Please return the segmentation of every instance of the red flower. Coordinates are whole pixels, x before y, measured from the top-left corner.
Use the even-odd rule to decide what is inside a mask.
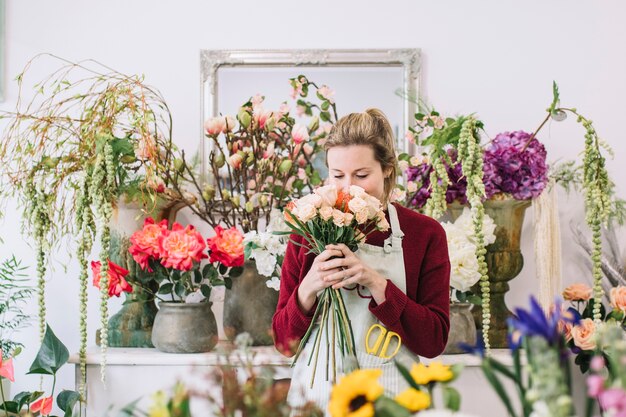
[[[149,261],[152,259],[159,259],[160,255],[159,240],[161,236],[167,233],[168,221],[163,219],[158,225],[151,217],[145,220],[142,230],[137,231],[131,236],[130,241],[132,244],[129,249],[129,251],[133,257],[133,258],[145,271],[154,272],[149,266]]]
[[[132,287],[125,279],[129,272],[129,271],[108,260],[108,289],[109,297],[115,296],[119,297],[122,292],[132,292]],[[100,286],[100,279],[101,261],[92,261],[91,264],[93,275],[93,285],[99,288]]]
[[[8,360],[3,360],[3,355],[1,349],[0,352],[0,377],[3,377],[8,379],[13,382],[15,381],[14,378],[14,369],[12,361],[12,358],[6,359]]]
[[[216,236],[208,239],[207,242],[209,246],[210,254],[209,262],[219,262],[228,267],[235,267],[242,266],[244,262],[243,234],[237,229],[235,227],[225,230],[220,226],[215,227]]]
[[[159,242],[161,257],[161,262],[164,267],[187,271],[192,269],[194,261],[198,262],[202,259],[208,256],[204,253],[206,246],[203,236],[191,225],[184,227],[178,223],[174,223],[171,231],[164,232],[159,238]]]
[[[51,413],[53,402],[52,396],[48,397],[44,397],[31,404],[30,409],[31,412],[35,413],[39,411],[42,416],[47,416]]]

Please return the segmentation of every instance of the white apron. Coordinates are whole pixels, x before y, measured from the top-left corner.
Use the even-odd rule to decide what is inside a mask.
[[[384,388],[386,395],[393,397],[406,388],[407,384],[393,363],[396,359],[409,368],[413,362],[418,362],[419,358],[402,345],[397,355],[389,360],[365,353],[365,338],[370,327],[374,324],[381,324],[368,309],[371,298],[368,288],[356,287],[350,289],[342,288],[342,294],[354,333],[358,361],[361,369],[377,368],[383,371],[379,381]],[[321,335],[317,368],[313,388],[310,387],[314,359],[309,367],[307,364],[308,360],[318,328],[313,330],[293,370],[288,400],[291,406],[298,407],[309,401],[313,401],[329,416],[328,407],[332,386],[332,365],[329,365],[329,377],[326,381],[327,344],[325,335]],[[366,244],[359,245],[357,256],[366,264],[394,283],[400,289],[406,294],[406,279],[402,245],[403,233],[400,228],[396,209],[391,203],[388,207],[391,229],[391,235],[385,241],[383,247]],[[337,381],[343,373],[341,367],[343,362],[337,349],[336,353]],[[373,343],[380,332],[375,332],[369,339]],[[395,337],[387,352],[394,352]]]

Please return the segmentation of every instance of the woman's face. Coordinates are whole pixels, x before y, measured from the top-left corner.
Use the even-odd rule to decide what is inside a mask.
[[[336,185],[339,190],[354,185],[361,187],[369,194],[376,197],[383,202],[384,198],[384,180],[386,176],[382,169],[381,164],[374,158],[374,151],[372,147],[365,145],[353,145],[349,146],[338,146],[330,148],[327,152],[327,162],[329,170],[329,183]]]

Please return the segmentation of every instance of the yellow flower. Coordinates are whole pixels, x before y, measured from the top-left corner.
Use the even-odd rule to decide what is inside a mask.
[[[170,417],[170,413],[167,407],[167,397],[163,391],[158,391],[151,396],[154,402],[148,410],[148,417]]]
[[[429,366],[429,372],[431,381],[446,382],[451,380],[454,376],[450,366],[444,364],[440,362],[432,362]]]
[[[417,364],[414,364],[410,372],[411,376],[418,385],[426,385],[431,382],[447,382],[454,377],[449,365],[444,365],[440,362],[433,362],[427,366],[421,363]]]
[[[428,384],[431,380],[430,381],[429,369],[424,364],[420,363],[414,363],[410,372],[410,374],[414,381],[419,385],[424,385]]]
[[[355,371],[345,376],[333,387],[329,404],[329,410],[332,417],[374,417],[374,407],[373,403],[383,394],[384,390],[382,386],[378,383],[378,379],[382,372],[380,369],[365,369]]]
[[[425,409],[429,407],[431,403],[431,399],[428,393],[417,390],[413,388],[409,388],[404,391],[396,396],[395,400],[401,405],[409,410],[409,411],[414,412]]]

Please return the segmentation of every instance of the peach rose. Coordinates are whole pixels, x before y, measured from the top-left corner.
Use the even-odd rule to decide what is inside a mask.
[[[297,216],[298,218],[301,222],[305,223],[317,216],[317,209],[311,204],[305,204],[303,205],[298,205]]]
[[[155,224],[154,218],[148,217],[144,222],[142,230],[136,231],[130,238],[131,245],[129,251],[133,258],[140,266],[143,270],[147,270],[153,272],[149,265],[149,260],[160,258],[159,239],[162,234],[167,232],[168,224],[168,220],[162,220],[159,224]]]
[[[368,214],[367,209],[363,209],[363,210],[356,212],[355,215],[356,219],[358,224],[363,224],[367,222],[368,218]]]
[[[576,283],[565,288],[562,294],[565,300],[572,301],[588,301],[592,296],[592,289],[587,285],[583,283]]]
[[[219,262],[228,267],[238,267],[243,265],[244,259],[243,234],[235,227],[225,230],[220,226],[215,227],[216,236],[208,239],[207,241],[210,251],[210,262]]]
[[[109,297],[115,296],[119,297],[122,292],[132,293],[132,287],[125,279],[129,272],[129,271],[108,260],[108,269],[107,273],[108,277],[108,291]],[[101,273],[101,261],[92,261],[91,265],[93,276],[93,285],[99,288],[100,287]]]
[[[572,327],[571,331],[571,335],[575,345],[583,350],[591,350],[595,349],[596,345],[595,338],[595,333],[596,327],[594,322],[591,318],[587,318],[580,321],[578,325]]]
[[[191,270],[193,266],[193,262],[200,262],[201,259],[208,258],[204,252],[207,247],[203,238],[191,224],[184,227],[178,223],[174,223],[172,229],[160,237],[159,244],[162,265],[167,268],[172,268],[185,271]]]
[[[319,211],[321,218],[325,221],[326,221],[333,217],[333,208],[329,206],[323,206],[325,207],[321,207]]]
[[[322,198],[322,206],[326,206],[333,207],[337,199],[338,192],[335,185],[327,185],[318,188],[314,190],[314,193],[318,195]]]
[[[626,314],[626,286],[618,286],[610,290],[610,303],[613,308],[618,310]]]
[[[333,209],[332,215],[334,224],[340,227],[344,226],[344,214],[341,210]]]

